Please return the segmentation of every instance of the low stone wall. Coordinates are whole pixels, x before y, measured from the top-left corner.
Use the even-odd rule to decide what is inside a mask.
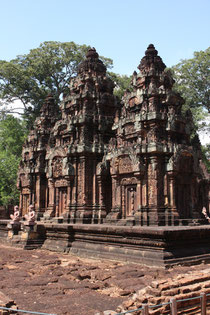
[[[210,238],[210,226],[182,227],[122,227],[99,225],[93,225],[45,224],[46,238],[43,247],[50,250],[69,252],[85,257],[102,258],[116,260],[133,262],[153,266],[165,267],[177,264],[188,264],[197,263],[210,260],[210,250],[209,246]]]
[[[126,261],[144,264],[150,266],[166,267],[178,264],[193,264],[210,260],[210,226],[200,226],[188,227],[190,226],[166,227],[112,226],[99,224],[93,225],[77,224],[37,223],[37,229],[36,238],[32,237],[28,232],[28,240],[23,234],[22,230],[12,238],[8,239],[7,224],[7,220],[0,220],[0,234],[1,242],[9,241],[12,245],[19,246],[26,249],[42,248],[54,251],[67,252],[71,252],[79,256],[97,258],[102,258],[120,261]]]

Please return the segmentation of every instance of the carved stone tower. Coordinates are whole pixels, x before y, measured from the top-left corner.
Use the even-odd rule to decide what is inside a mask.
[[[114,83],[107,76],[105,67],[94,48],[88,51],[85,60],[78,66],[78,75],[71,80],[68,95],[65,96],[61,106],[61,120],[59,116],[59,110],[50,95],[42,107],[40,117],[36,119],[34,127],[24,145],[18,178],[18,186],[20,190],[20,206],[24,215],[30,202],[34,203],[37,216],[47,220],[74,223],[111,223],[121,225],[163,225],[186,224],[195,219],[202,219],[202,208],[206,207],[208,213],[208,189],[209,179],[201,160],[200,140],[191,140],[192,117],[188,111],[184,116],[181,110],[184,102],[181,96],[172,89],[174,81],[153,45],[149,45],[139,65],[139,73],[134,72],[132,80],[132,91],[126,91],[120,106],[113,94]]]
[[[79,65],[77,77],[73,78],[70,83],[70,88],[69,95],[66,96],[61,106],[62,115],[62,119],[57,122],[51,134],[51,138],[54,139],[55,146],[50,147],[46,156],[48,185],[50,190],[49,208],[48,216],[64,217],[72,222],[78,222],[89,223],[94,220],[94,217],[101,218],[106,215],[105,205],[101,203],[102,190],[101,183],[97,182],[96,175],[97,164],[102,160],[106,145],[110,139],[114,134],[112,127],[117,106],[113,92],[114,84],[106,75],[106,68],[102,62],[98,57],[97,51],[93,48],[87,52],[86,59]]]
[[[169,71],[165,71],[166,66],[151,43],[147,49],[139,65],[139,73],[134,72],[132,82],[132,92],[125,92],[121,113],[116,116],[113,128],[116,132],[116,138],[110,141],[109,151],[104,160],[110,162],[110,170],[112,181],[112,210],[107,217],[108,222],[114,222],[119,219],[126,224],[155,225],[169,225],[177,223],[179,219],[187,219],[201,217],[202,202],[207,205],[207,201],[199,200],[199,189],[203,175],[200,166],[201,158],[200,151],[192,147],[190,140],[190,129],[192,122],[188,116],[182,116],[181,107],[184,102],[180,95],[174,92],[172,88],[174,82]]]
[[[22,211],[22,215],[25,215],[28,211],[28,206],[33,203],[38,217],[41,216],[46,209],[48,200],[48,194],[46,174],[45,172],[46,160],[45,161],[47,147],[50,137],[51,130],[59,116],[59,107],[55,104],[54,99],[50,94],[47,98],[40,111],[40,116],[35,120],[34,127],[30,132],[28,137],[23,146],[22,155],[22,161],[21,159],[18,175],[18,181],[17,185],[20,191],[20,207]]]

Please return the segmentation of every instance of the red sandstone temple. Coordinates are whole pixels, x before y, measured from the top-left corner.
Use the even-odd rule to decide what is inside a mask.
[[[193,219],[202,219],[202,207],[208,208],[208,176],[202,163],[199,139],[191,141],[192,119],[189,110],[184,116],[181,111],[184,102],[181,96],[172,90],[174,82],[169,71],[165,71],[166,67],[153,45],[149,45],[138,67],[139,73],[134,72],[132,80],[132,92],[126,91],[121,102],[113,95],[114,84],[106,74],[106,69],[94,48],[89,50],[84,61],[78,66],[78,75],[70,81],[69,94],[65,96],[60,109],[52,96],[48,96],[30,133],[23,147],[22,156],[18,176],[18,187],[20,191],[20,207],[24,216],[27,212],[29,204],[34,204],[38,219],[58,222],[81,223],[110,223],[120,225],[173,225],[181,221]]]

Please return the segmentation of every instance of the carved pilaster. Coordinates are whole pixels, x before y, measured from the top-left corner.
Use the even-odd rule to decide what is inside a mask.
[[[38,213],[40,211],[41,205],[41,179],[39,174],[37,174],[36,177],[36,196],[35,211]]]

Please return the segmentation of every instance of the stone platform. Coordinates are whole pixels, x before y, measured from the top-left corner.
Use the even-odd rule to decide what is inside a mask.
[[[91,224],[66,224],[38,223],[38,231],[41,231],[37,244],[43,248],[54,251],[66,252],[70,252],[83,257],[101,258],[122,261],[132,262],[142,264],[153,267],[167,267],[178,264],[195,264],[204,261],[210,261],[210,225],[195,226],[151,227],[129,226],[115,226],[100,224],[95,225]],[[0,222],[0,232],[1,242],[10,242],[6,233],[6,220]],[[17,244],[13,243],[14,247]]]

